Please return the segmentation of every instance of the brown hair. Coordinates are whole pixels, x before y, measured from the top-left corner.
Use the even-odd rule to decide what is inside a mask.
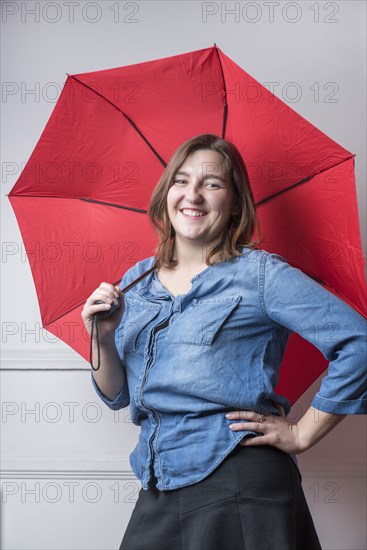
[[[148,211],[148,215],[160,238],[160,244],[155,248],[156,267],[174,268],[178,261],[173,259],[174,253],[174,244],[175,232],[169,219],[167,207],[167,194],[174,181],[174,177],[180,166],[184,163],[188,156],[198,150],[211,150],[220,153],[224,160],[224,169],[229,179],[234,194],[233,203],[239,206],[238,213],[230,218],[226,228],[222,233],[217,244],[206,253],[206,264],[211,265],[217,261],[229,261],[242,254],[242,247],[247,246],[254,247],[260,241],[250,242],[256,230],[260,235],[260,229],[256,213],[256,208],[249,181],[247,170],[241,155],[234,144],[213,134],[203,134],[192,138],[181,145],[173,154],[165,170],[153,191]]]

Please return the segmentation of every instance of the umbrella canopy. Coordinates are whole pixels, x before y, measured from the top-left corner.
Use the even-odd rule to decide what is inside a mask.
[[[139,260],[152,255],[158,240],[146,214],[153,189],[175,149],[189,138],[202,133],[213,133],[232,141],[241,153],[247,166],[264,238],[261,248],[278,253],[365,315],[365,288],[354,174],[354,156],[298,114],[238,66],[217,47],[119,68],[68,76],[60,97],[34,151],[9,196],[20,227],[37,291],[43,326],[73,348],[85,359],[89,360],[89,340],[80,316],[85,300],[102,281],[114,283],[120,280],[125,271]],[[316,348],[295,334],[290,339],[282,365],[278,389],[293,403],[327,367],[327,362]]]

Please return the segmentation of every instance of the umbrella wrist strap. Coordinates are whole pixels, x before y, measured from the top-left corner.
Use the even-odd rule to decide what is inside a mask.
[[[98,315],[94,314],[92,318],[92,323],[90,341],[90,363],[93,370],[95,371],[99,370],[100,366],[100,356],[99,335],[99,328]],[[95,368],[93,365],[93,339],[94,329],[96,333],[97,351],[97,365]]]

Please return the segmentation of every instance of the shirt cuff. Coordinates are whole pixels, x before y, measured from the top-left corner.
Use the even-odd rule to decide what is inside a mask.
[[[317,394],[312,401],[311,406],[324,412],[332,414],[367,414],[367,399],[360,399],[339,401],[335,401],[322,397]]]
[[[96,392],[100,398],[109,408],[113,410],[118,410],[127,407],[130,403],[130,399],[127,382],[125,383],[120,392],[114,400],[111,400],[106,397],[99,388],[93,376],[93,372],[91,371],[92,384]]]

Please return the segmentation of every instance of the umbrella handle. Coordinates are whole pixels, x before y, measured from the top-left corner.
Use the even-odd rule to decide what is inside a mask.
[[[95,315],[100,319],[104,319],[109,317],[111,315],[118,309],[120,308],[121,304],[121,302],[119,298],[117,299],[118,303],[116,304],[112,303],[110,309],[106,311],[97,312]],[[99,300],[93,303],[93,305],[103,304],[106,303],[101,300]]]
[[[95,371],[99,370],[100,366],[100,357],[99,334],[99,319],[103,319],[107,318],[111,315],[118,309],[121,307],[121,302],[119,298],[117,304],[111,304],[111,308],[107,311],[98,312],[93,315],[92,320],[92,324],[90,340],[90,363],[93,370]],[[132,288],[139,282],[156,268],[156,263],[154,266],[145,272],[120,291],[124,294]],[[96,333],[97,350],[98,362],[97,367],[93,367],[92,352],[92,345],[94,329],[95,329]],[[94,302],[94,305],[105,303],[99,299],[98,301]]]

